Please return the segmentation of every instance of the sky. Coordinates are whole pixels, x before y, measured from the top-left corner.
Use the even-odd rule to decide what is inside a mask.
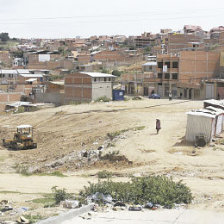
[[[182,29],[184,25],[200,25],[205,30],[209,30],[214,27],[220,26],[224,26],[224,0],[132,0],[42,0],[0,0],[0,33],[5,32],[9,33],[10,37],[25,38],[73,38],[77,36],[86,37],[94,35],[139,35],[144,32],[158,33],[162,28],[170,28],[174,30],[178,30]]]

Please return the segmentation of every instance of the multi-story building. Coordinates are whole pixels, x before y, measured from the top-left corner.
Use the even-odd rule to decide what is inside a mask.
[[[220,53],[215,52],[195,51],[183,51],[176,55],[157,55],[157,74],[155,78],[151,77],[144,80],[144,84],[151,88],[153,87],[156,92],[163,97],[167,97],[171,91],[173,96],[178,98],[199,99],[204,99],[206,94],[209,90],[209,84],[204,84],[205,81],[217,77],[219,74],[220,57]]]

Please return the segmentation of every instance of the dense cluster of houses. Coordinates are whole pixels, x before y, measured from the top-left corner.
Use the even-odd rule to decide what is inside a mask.
[[[150,96],[152,92],[160,95],[160,97],[167,97],[171,91],[173,98],[192,99],[224,99],[224,27],[220,26],[212,29],[209,31],[205,31],[199,26],[186,25],[181,31],[173,31],[170,29],[161,29],[160,33],[155,34],[149,33],[145,33],[140,36],[131,36],[127,37],[122,35],[110,36],[94,36],[87,38],[53,39],[55,40],[39,39],[17,39],[17,45],[7,49],[0,50],[0,111],[4,109],[6,104],[13,103],[20,100],[25,100],[33,103],[42,102],[50,102],[59,105],[77,101],[91,101],[103,96],[112,98],[113,84],[118,82],[126,94]],[[120,72],[120,77],[116,77],[111,74],[115,70]]]

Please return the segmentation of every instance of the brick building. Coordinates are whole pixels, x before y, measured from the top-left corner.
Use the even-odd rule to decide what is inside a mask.
[[[114,51],[104,50],[106,51],[101,51],[96,53],[92,55],[92,60],[94,61],[107,62],[111,62],[124,61],[125,59],[124,53],[123,55],[122,52],[118,51]]]
[[[187,33],[183,34],[175,33],[169,33],[168,36],[168,38],[166,38],[165,43],[167,46],[167,53],[178,53],[179,51],[194,50],[202,50],[204,49],[202,44],[203,42],[203,37],[199,36],[201,35],[197,35],[194,33]]]
[[[154,87],[155,91],[163,97],[168,97],[170,90],[174,97],[179,97],[191,99],[204,99],[209,87],[202,83],[206,80],[214,78],[219,75],[220,61],[220,53],[215,52],[195,51],[181,51],[179,56],[169,55],[157,55],[157,77],[153,78],[149,77],[144,80],[144,85],[149,88]]]
[[[65,78],[65,103],[68,103],[78,101],[90,101],[95,100],[100,97],[105,96],[108,98],[112,98],[112,87],[115,76],[114,76],[110,74],[99,73],[89,72],[79,72],[81,73],[76,73],[67,75]]]
[[[0,67],[5,68],[10,68],[12,65],[13,60],[11,56],[10,55],[9,51],[0,51]]]
[[[4,111],[5,109],[6,104],[11,103],[13,103],[17,101],[20,101],[21,97],[24,94],[20,92],[16,92],[10,93],[0,92],[0,112]]]
[[[140,36],[137,36],[134,41],[135,42],[135,46],[138,48],[142,48],[150,46],[152,46],[156,45],[157,40],[156,36],[151,34],[152,33],[145,33]]]

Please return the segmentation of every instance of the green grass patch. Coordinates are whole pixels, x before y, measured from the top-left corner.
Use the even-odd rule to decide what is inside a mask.
[[[16,169],[16,172],[24,176],[49,176],[64,177],[68,177],[59,171],[55,171],[51,173],[33,173],[29,172],[29,171],[28,167],[27,167],[23,165],[18,164],[13,167]]]
[[[189,188],[184,184],[180,180],[179,182],[175,182],[170,178],[163,176],[150,176],[146,177],[142,177],[134,178],[129,182],[114,182],[109,180],[107,181],[99,182],[95,184],[89,182],[89,186],[84,188],[80,193],[80,195],[83,199],[89,196],[98,192],[105,194],[110,194],[114,200],[121,201],[125,203],[144,204],[148,202],[151,202],[155,204],[159,204],[168,208],[173,208],[175,203],[178,204],[183,203],[187,204],[191,203],[193,197]]]
[[[104,171],[99,171],[97,174],[97,175],[99,179],[103,179],[107,178],[108,179],[112,177],[113,173],[106,170],[102,170]]]
[[[0,194],[20,194],[20,192],[16,191],[0,191]]]
[[[68,177],[59,171],[55,171],[51,173],[35,173],[32,175],[43,176],[51,176],[64,177]]]
[[[146,127],[144,126],[138,126],[136,127],[130,128],[117,131],[109,133],[107,133],[107,136],[112,140],[116,137],[128,131],[132,131],[131,130],[133,131],[142,130]]]
[[[28,219],[30,224],[33,224],[40,220],[42,220],[44,217],[39,214],[34,215],[30,214],[26,214],[28,215],[22,215],[27,219]]]
[[[134,128],[135,131],[140,130],[146,129],[145,128],[145,126],[138,126]]]
[[[50,207],[55,206],[55,200],[53,196],[53,194],[50,196],[45,196],[42,198],[37,198],[32,200],[33,203],[43,204],[45,208],[46,207]]]
[[[112,99],[105,97],[107,96],[103,96],[98,98],[94,101],[97,102],[110,102],[111,100]]]

